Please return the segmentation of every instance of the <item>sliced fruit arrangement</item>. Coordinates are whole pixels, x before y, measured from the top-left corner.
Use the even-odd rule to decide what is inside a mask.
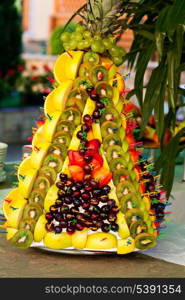
[[[157,183],[157,177],[148,168],[151,164],[141,153],[141,145],[134,137],[133,119],[126,110],[124,95],[125,84],[119,66],[124,62],[125,50],[117,46],[117,35],[113,32],[103,34],[91,31],[84,24],[79,24],[74,33],[63,33],[61,37],[63,41],[66,52],[57,58],[54,68],[54,76],[58,85],[46,98],[44,108],[44,122],[34,133],[32,144],[33,150],[31,155],[20,164],[18,171],[19,186],[9,194],[5,200],[3,208],[6,219],[7,239],[15,246],[21,249],[29,248],[32,242],[43,243],[47,248],[58,249],[71,247],[80,248],[117,251],[118,254],[126,254],[133,251],[148,249],[156,245],[156,240],[160,230],[160,225],[164,219],[165,201],[161,200],[161,193]],[[119,4],[116,11],[120,9]]]

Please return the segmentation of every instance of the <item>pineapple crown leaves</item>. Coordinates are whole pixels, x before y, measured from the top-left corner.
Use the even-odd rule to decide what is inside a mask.
[[[135,1],[125,0],[87,0],[87,3],[78,9],[71,17],[64,27],[63,32],[64,32],[66,28],[69,24],[76,16],[80,16],[82,19],[82,23],[86,26],[87,30],[91,31],[92,35],[99,34],[106,36],[110,34],[117,34],[122,33],[123,29],[127,29],[130,18],[134,12],[135,7],[139,5]]]

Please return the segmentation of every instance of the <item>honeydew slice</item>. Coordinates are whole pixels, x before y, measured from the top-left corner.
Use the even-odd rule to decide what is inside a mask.
[[[72,246],[72,238],[69,234],[65,233],[56,234],[52,232],[50,232],[46,234],[44,238],[44,245],[49,248],[56,249],[60,249],[67,248]]]
[[[85,248],[92,249],[107,249],[116,248],[117,246],[117,240],[116,236],[110,233],[97,232],[99,233],[95,233],[88,236],[87,241]]]
[[[118,233],[120,237],[124,239],[125,238],[129,237],[130,235],[130,231],[127,224],[126,220],[123,213],[120,210],[117,214],[117,218],[116,222],[119,226],[119,228]]]
[[[45,217],[45,215],[41,215],[38,220],[35,227],[34,234],[34,241],[36,242],[40,242],[42,241],[44,237],[47,233],[45,226],[47,222],[47,221]]]
[[[3,212],[6,219],[8,219],[9,214],[12,212],[12,209],[10,209],[10,206],[12,206],[12,203],[17,200],[20,199],[24,200],[24,199],[20,194],[20,192],[18,188],[11,190],[6,197],[6,199],[4,199],[3,204]]]
[[[68,51],[59,56],[56,61],[54,67],[54,71],[53,69],[54,76],[58,84],[60,84],[65,81],[68,80],[73,80],[75,79],[81,62],[83,57],[83,51]]]
[[[12,201],[12,202],[10,206],[9,211],[7,218],[6,226],[9,227],[11,227],[17,229],[23,213],[24,208],[27,203],[26,199],[20,197]]]
[[[37,170],[35,169],[30,169],[21,174],[20,174],[18,179],[19,181],[19,189],[20,193],[24,198],[28,198],[29,195],[33,186],[35,180],[37,175]]]
[[[49,211],[50,207],[55,204],[55,202],[58,196],[58,189],[55,184],[51,186],[48,191],[46,197],[44,201],[44,208],[46,212]]]
[[[42,143],[44,142],[37,144],[37,146],[33,147],[33,148],[30,158],[31,163],[32,167],[38,170],[39,170],[39,169],[42,165],[44,159],[51,144],[52,143]]]
[[[135,240],[133,238],[129,237],[125,239],[122,239],[118,240],[117,245],[117,253],[120,254],[127,254],[134,251],[135,247]]]
[[[68,80],[60,84],[60,86],[52,91],[47,97],[44,104],[44,110],[46,117],[47,115],[51,115],[55,112],[58,111],[62,112],[65,108],[66,101],[72,88],[73,82],[72,80]]]
[[[13,228],[9,227],[5,230],[7,231],[6,238],[8,240],[10,240],[15,234],[18,230],[18,229]]]

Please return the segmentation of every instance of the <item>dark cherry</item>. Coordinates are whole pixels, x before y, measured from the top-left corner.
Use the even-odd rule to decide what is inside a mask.
[[[86,150],[84,149],[80,149],[79,151],[80,155],[84,156],[86,152]]]
[[[115,200],[111,199],[110,198],[107,202],[107,206],[108,204],[111,208],[115,206]]]
[[[67,220],[72,220],[74,217],[75,216],[71,213],[67,213],[66,216]]]
[[[59,199],[57,199],[55,203],[57,205],[55,206],[61,207],[59,206],[63,205],[63,200]]]
[[[89,227],[93,226],[93,222],[90,220],[85,220],[84,223],[86,227]]]
[[[75,226],[78,231],[82,231],[84,228],[84,226],[82,224],[78,223],[77,222],[76,226]]]
[[[87,93],[90,94],[94,89],[94,87],[92,86],[90,86],[86,88]]]
[[[72,197],[80,197],[81,195],[80,191],[78,190],[79,191],[75,191],[72,195]]]
[[[58,190],[58,196],[60,200],[63,200],[65,195],[65,191],[61,190]]]
[[[105,107],[105,105],[101,102],[97,102],[96,104],[96,108],[99,109],[101,109]]]
[[[89,201],[90,204],[94,205],[98,205],[99,204],[99,200],[96,198],[91,198]]]
[[[80,190],[84,188],[84,186],[83,182],[79,182],[81,181],[77,182],[76,183],[75,185],[78,190]]]
[[[112,224],[111,225],[111,230],[115,232],[116,232],[120,229],[119,228],[118,224],[114,223]]]
[[[93,179],[92,178],[89,182],[89,183],[93,189],[94,189],[98,188],[98,182],[97,182]]]
[[[85,139],[82,131],[78,131],[77,134],[77,138],[81,140],[84,140]]]
[[[54,229],[54,228],[53,224],[46,223],[45,227],[48,232],[52,232]]]
[[[109,213],[110,211],[110,206],[109,205],[105,205],[101,207],[101,212],[104,213]]]
[[[61,206],[61,211],[62,213],[66,213],[66,215],[69,211],[69,206],[64,204],[64,205]]]
[[[100,189],[95,190],[93,192],[93,196],[96,197],[102,196],[101,195],[102,193]]]
[[[111,209],[112,214],[113,213],[117,213],[119,210],[118,206],[113,206]]]
[[[85,173],[87,174],[91,174],[92,170],[90,166],[89,165],[85,165],[83,168]]]
[[[88,200],[92,197],[91,196],[90,193],[86,192],[85,192],[83,193],[82,193],[81,197],[83,198],[81,199]]]
[[[87,132],[89,132],[91,130],[91,126],[87,125],[88,124],[84,124],[81,126],[81,130]]]
[[[98,206],[94,206],[93,212],[100,214],[101,210]]]
[[[50,208],[50,212],[54,212],[58,211],[58,206],[56,205],[52,205]]]
[[[65,228],[67,227],[67,221],[66,220],[62,220],[61,222],[60,220],[60,227]]]
[[[100,217],[102,220],[106,220],[108,218],[108,214],[104,213],[102,213],[101,212]]]
[[[93,223],[99,228],[101,228],[103,224],[104,224],[102,220],[94,220]]]
[[[71,207],[70,210],[70,212],[74,214],[74,215],[79,213],[79,208],[74,206],[75,207]]]
[[[82,208],[86,210],[89,209],[90,205],[90,203],[86,202],[82,204]]]
[[[71,226],[69,226],[68,228],[67,226],[66,232],[69,234],[73,234],[75,232],[75,228]]]
[[[87,115],[84,115],[83,119],[84,123],[85,123],[89,124],[92,120],[91,116],[89,114],[85,114]]]
[[[55,214],[55,217],[56,221],[60,222],[62,219],[62,215],[60,214]]]
[[[80,213],[76,215],[76,219],[83,222],[85,221],[85,218],[83,214],[81,213]]]
[[[94,225],[90,227],[90,230],[95,231],[99,230],[97,229],[99,228],[95,225]]]
[[[93,157],[89,155],[85,154],[87,155],[84,155],[84,158],[85,162],[90,163],[91,162]]]
[[[148,183],[146,186],[147,191],[151,192],[155,191],[155,184],[153,183]]]
[[[85,191],[92,191],[92,185],[91,187],[90,183],[86,183],[84,187]]]
[[[104,223],[101,227],[101,230],[104,232],[109,232],[110,230],[110,225],[105,223],[105,225]]]
[[[46,220],[50,221],[53,220],[53,215],[51,213],[47,213],[45,216]]]
[[[61,226],[57,226],[56,228],[55,226],[55,233],[58,234],[62,232],[62,227]]]
[[[82,205],[82,201],[79,199],[74,199],[73,202],[74,206],[78,207]]]
[[[97,120],[100,119],[101,115],[99,111],[100,110],[96,110],[94,111],[92,117],[93,115],[93,119]]]
[[[95,101],[99,101],[99,96],[96,90],[92,90],[90,94],[90,96],[91,100]]]
[[[81,146],[84,148],[86,148],[88,145],[88,141],[86,140],[82,140],[81,142]]]
[[[111,222],[115,222],[117,218],[115,214],[111,213],[109,213],[108,216],[108,221]]]
[[[71,198],[73,197],[65,197],[64,199],[64,203],[70,205],[68,204],[72,204],[73,199]]]
[[[65,183],[63,182],[57,182],[56,185],[61,191],[65,186]]]
[[[92,212],[91,219],[93,220],[97,220],[99,218],[99,214],[93,213]]]
[[[109,185],[105,185],[102,189],[102,193],[109,194],[109,193],[111,190],[110,186]]]
[[[107,203],[108,199],[109,200],[108,196],[104,195],[102,197],[101,195],[100,201],[103,203]]]
[[[61,181],[66,181],[68,177],[67,174],[62,173],[61,172],[59,176]]]

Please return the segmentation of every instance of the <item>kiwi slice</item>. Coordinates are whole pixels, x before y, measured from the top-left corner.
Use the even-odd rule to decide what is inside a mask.
[[[49,176],[48,178],[48,176],[44,174],[39,174],[41,175],[38,175],[36,179],[34,184],[34,188],[38,189],[45,190],[47,191],[51,185],[51,180]]]
[[[57,144],[60,144],[66,147],[68,147],[70,143],[71,139],[71,136],[69,132],[62,131],[58,131],[54,136],[53,142]]]
[[[103,81],[108,81],[108,71],[104,66],[100,65],[97,65],[91,69],[91,71],[90,78],[92,82],[94,85],[98,82]]]
[[[42,189],[33,189],[33,190],[30,195],[29,198],[29,203],[37,203],[41,205],[42,206],[44,205],[44,201],[46,193],[46,191]]]
[[[107,151],[108,147],[115,145],[120,145],[121,147],[121,140],[119,134],[110,134],[106,136],[103,141],[103,146],[105,151]]]
[[[76,108],[69,108],[65,109],[61,115],[61,118],[59,119],[63,120],[67,120],[72,122],[76,125],[79,125],[81,120],[81,115],[80,111]]]
[[[10,241],[12,245],[16,247],[21,249],[25,249],[29,248],[33,241],[33,233],[32,235],[31,231],[24,229],[20,229],[20,231],[19,229],[11,239]]]
[[[101,126],[101,131],[102,137],[104,137],[108,135],[109,134],[111,134],[118,133],[120,126],[116,123],[112,121],[105,121]]]
[[[88,52],[84,55],[83,60],[85,62],[93,65],[97,65],[99,63],[100,59],[99,55],[97,53],[90,51]]]
[[[67,154],[67,147],[65,145],[59,144],[52,144],[49,149],[48,152],[50,154],[55,154],[60,156],[64,159],[66,158]]]
[[[136,192],[134,187],[132,183],[128,181],[124,181],[119,183],[118,184],[116,187],[116,192],[119,199],[123,196],[128,194],[130,193],[134,193]]]
[[[51,167],[47,166],[43,166],[39,171],[39,175],[43,175],[41,174],[48,176],[46,177],[50,178],[51,182],[54,183],[57,177],[57,175],[56,170]]]
[[[83,100],[85,102],[87,100],[88,96],[87,92],[83,89],[77,88],[73,89],[72,90],[70,93],[68,98],[73,98],[73,97],[77,99],[78,100]]]
[[[62,160],[61,156],[54,154],[51,154],[47,155],[43,163],[44,166],[48,166],[53,168],[55,169],[57,173],[61,171],[63,164],[63,158]]]
[[[85,89],[89,86],[92,86],[92,84],[90,80],[85,77],[78,77],[74,80],[73,87],[76,88]]]
[[[87,79],[90,75],[91,64],[90,64],[87,62],[83,63],[82,63],[79,69],[79,76],[82,77],[87,77]]]
[[[113,96],[113,89],[111,85],[106,82],[102,81],[102,82],[97,83],[95,87],[95,88],[98,93],[101,99],[102,98],[110,98],[110,100]]]
[[[125,168],[121,168],[113,172],[113,181],[116,186],[119,182],[123,182],[129,180],[130,178],[128,170],[125,169]]]
[[[145,233],[148,231],[148,227],[146,223],[142,220],[139,220],[132,222],[130,228],[130,233],[133,238],[135,238],[138,234]]]
[[[121,120],[120,116],[118,112],[113,106],[109,105],[107,107],[106,105],[104,112],[101,117],[100,120],[101,124],[106,121],[112,121],[118,124],[119,128],[121,125]]]
[[[109,163],[110,168],[111,172],[115,172],[115,171],[126,167],[127,165],[127,163],[123,158],[119,157],[121,158],[114,159],[111,161]]]
[[[19,225],[19,229],[26,229],[32,232],[32,234],[35,228],[36,222],[35,220],[26,219],[22,219],[24,220],[20,221]]]
[[[56,131],[64,131],[70,133],[72,136],[74,129],[75,131],[75,126],[73,122],[71,121],[66,121],[62,120],[64,121],[60,121],[57,126]]]
[[[142,233],[138,235],[137,235],[135,239],[135,244],[136,248],[143,250],[151,248],[155,246],[156,246],[157,240],[156,242],[156,237],[154,235],[147,233]]]
[[[135,208],[128,210],[125,215],[125,216],[128,226],[130,226],[132,222],[134,222],[138,220],[143,220],[144,216],[143,218],[143,212],[138,208]]]
[[[129,193],[129,194],[122,196],[122,198],[120,200],[121,206],[121,210],[124,214],[130,209],[136,208],[139,207],[139,203],[140,204],[137,198],[136,194],[132,193]]]
[[[85,105],[83,100],[82,99],[78,99],[74,97],[71,97],[70,99],[69,97],[66,103],[66,109],[69,108],[76,108],[82,113],[84,109],[84,107]]]
[[[106,154],[106,155],[108,162],[112,161],[113,159],[124,158],[124,153],[121,146],[117,145],[113,145],[113,146],[108,147]]]
[[[23,219],[28,219],[37,221],[41,214],[42,214],[42,210],[41,206],[37,203],[29,203],[29,205],[28,203],[24,209],[23,215]]]

